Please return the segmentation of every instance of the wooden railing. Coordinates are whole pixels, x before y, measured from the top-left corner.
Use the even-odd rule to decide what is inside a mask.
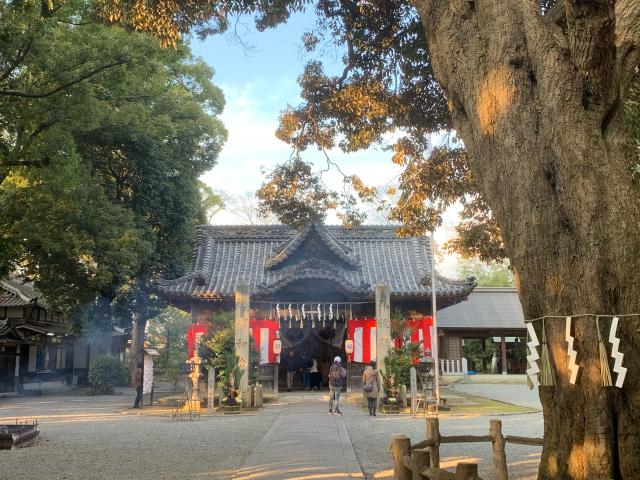
[[[441,436],[439,432],[439,422],[437,417],[426,418],[426,440],[413,445],[405,435],[393,435],[391,439],[390,450],[394,466],[394,480],[479,480],[477,464],[471,463],[459,463],[456,468],[456,474],[440,468],[440,445],[450,443],[466,443],[491,442],[493,451],[493,462],[495,473],[493,477],[496,480],[508,480],[508,475],[505,448],[506,443],[536,446],[543,446],[543,438],[536,438],[502,435],[502,425],[500,420],[490,420],[489,435],[475,435]]]

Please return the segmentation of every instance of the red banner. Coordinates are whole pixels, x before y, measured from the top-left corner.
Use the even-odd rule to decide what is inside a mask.
[[[260,365],[276,363],[276,356],[273,347],[277,332],[279,328],[279,322],[275,320],[262,319],[264,320],[250,320],[249,324],[251,334],[254,340],[254,347],[260,354]]]
[[[358,363],[368,363],[372,360],[376,360],[377,353],[376,336],[376,320],[372,318],[366,318],[364,319],[353,319],[348,321],[347,330],[348,338],[353,341],[354,346],[354,350],[352,354],[348,355],[348,361]]]

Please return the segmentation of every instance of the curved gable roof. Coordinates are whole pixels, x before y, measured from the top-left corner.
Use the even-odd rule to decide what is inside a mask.
[[[232,298],[238,285],[247,284],[253,297],[277,293],[279,287],[301,278],[320,278],[334,280],[344,288],[361,296],[374,297],[376,284],[390,285],[392,297],[427,297],[431,296],[431,256],[429,239],[425,237],[402,238],[397,236],[394,227],[380,226],[363,226],[350,229],[340,226],[308,226],[302,233],[281,225],[271,226],[199,226],[189,273],[179,279],[157,281],[158,291],[166,297],[201,298]],[[299,258],[293,260],[293,253],[303,247],[304,241],[312,231],[317,231],[324,243],[341,261],[337,262],[328,258],[324,261]],[[474,287],[465,281],[452,280],[438,275],[436,279],[437,296],[464,299]]]

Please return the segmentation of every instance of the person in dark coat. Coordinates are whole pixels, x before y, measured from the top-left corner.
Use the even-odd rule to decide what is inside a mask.
[[[286,358],[286,363],[285,365],[287,377],[287,390],[291,392],[292,385],[294,381],[296,373],[300,368],[300,363],[293,350],[289,350],[289,354]]]
[[[136,395],[134,403],[133,408],[141,408],[141,406],[143,395],[143,364],[139,363],[134,373],[134,387],[136,391]]]
[[[379,374],[376,367],[377,367],[376,361],[372,360],[369,365],[365,368],[362,379],[363,390],[367,398],[369,413],[370,416],[376,416],[376,414],[378,399],[381,384]]]

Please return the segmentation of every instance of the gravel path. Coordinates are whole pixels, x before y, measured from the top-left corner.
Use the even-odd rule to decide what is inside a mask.
[[[272,405],[259,416],[229,416],[203,417],[197,422],[173,422],[166,417],[120,413],[131,404],[133,396],[127,395],[106,397],[45,397],[0,399],[0,417],[4,422],[15,421],[16,417],[29,418],[40,417],[41,438],[37,446],[11,451],[0,451],[1,478],[108,480],[178,480],[191,479],[228,480],[242,466],[287,405]],[[415,442],[424,438],[424,421],[406,416],[382,416],[372,419],[357,406],[343,404],[343,419],[360,465],[370,479],[392,479],[390,458],[387,449],[391,433],[405,433]],[[441,449],[442,466],[447,468],[464,459],[479,462],[481,476],[488,480],[492,478],[490,444],[443,445]],[[510,480],[531,480],[535,478],[541,449],[537,447],[515,446],[508,445],[507,453]],[[442,435],[487,434],[490,416],[448,417],[444,416],[440,422]],[[525,436],[542,436],[542,413],[502,415],[504,433]],[[313,435],[314,429],[310,423],[308,435]]]
[[[198,422],[173,422],[169,418],[144,415],[130,415],[115,413],[124,405],[130,405],[130,398],[106,397],[95,397],[86,403],[75,397],[16,399],[0,402],[0,416],[31,415],[37,414],[46,418],[41,421],[41,438],[36,446],[12,451],[0,450],[1,478],[26,478],[32,480],[66,479],[99,480],[230,479],[268,430],[280,412],[270,411],[258,416],[221,417],[203,417]],[[32,409],[25,408],[24,402],[33,403]]]
[[[357,456],[364,473],[370,478],[392,480],[391,460],[387,450],[390,436],[395,433],[403,433],[411,438],[413,444],[425,438],[425,427],[424,420],[403,416],[379,416],[373,419],[360,409],[350,405],[346,410],[344,420]],[[500,418],[503,423],[503,433],[522,436],[541,437],[543,429],[541,413],[498,416],[440,417],[440,429],[442,435],[456,435],[469,434],[482,435],[488,433],[490,418]],[[487,442],[473,444],[453,444],[440,446],[441,467],[445,468],[454,467],[458,461],[473,461],[479,464],[480,476],[488,480],[493,478],[491,445]],[[510,480],[534,480],[537,476],[537,470],[540,458],[541,447],[533,447],[514,445],[507,445],[507,457]]]
[[[476,384],[455,384],[454,391],[459,391],[482,397],[513,404],[538,409],[542,409],[537,389],[529,389],[527,385]]]

